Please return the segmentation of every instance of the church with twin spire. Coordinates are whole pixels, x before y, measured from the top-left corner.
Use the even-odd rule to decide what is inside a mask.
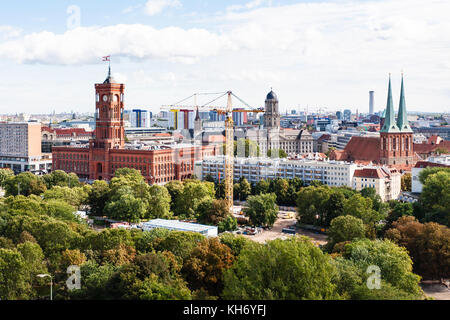
[[[396,165],[404,165],[408,166],[413,163],[414,159],[413,136],[413,131],[410,126],[407,118],[407,114],[405,98],[403,74],[402,76],[399,108],[397,120],[395,120],[395,115],[392,98],[391,79],[389,77],[388,96],[387,105],[385,113],[384,123],[380,131],[380,163],[389,166]]]
[[[389,77],[387,105],[382,117],[380,133],[380,137],[366,137],[356,136],[351,139],[344,150],[335,150],[331,152],[330,157],[331,160],[349,161],[363,163],[370,163],[403,169],[411,168],[419,158],[414,151],[413,131],[408,123],[405,95],[404,79],[402,74],[400,97],[397,119],[396,120],[392,94],[391,75]]]

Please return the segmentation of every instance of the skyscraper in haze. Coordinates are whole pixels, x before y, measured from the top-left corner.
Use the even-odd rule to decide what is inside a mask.
[[[374,114],[374,91],[370,91],[369,94],[369,114],[372,115]]]

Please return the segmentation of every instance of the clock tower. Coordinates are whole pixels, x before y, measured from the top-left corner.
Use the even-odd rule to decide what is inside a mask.
[[[109,150],[114,149],[123,149],[125,142],[124,122],[123,118],[124,104],[124,93],[125,85],[116,83],[114,79],[111,75],[111,68],[109,67],[108,75],[106,79],[102,84],[95,84],[96,97],[95,95],[96,103],[95,120],[96,122],[95,137],[90,141],[91,179],[100,179],[104,178],[109,179]]]

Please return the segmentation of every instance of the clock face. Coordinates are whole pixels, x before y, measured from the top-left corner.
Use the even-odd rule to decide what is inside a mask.
[[[103,101],[106,102],[107,102],[108,98],[108,96],[106,95],[103,96]]]

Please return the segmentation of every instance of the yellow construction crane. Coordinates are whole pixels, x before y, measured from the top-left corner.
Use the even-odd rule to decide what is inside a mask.
[[[224,154],[225,161],[224,165],[225,181],[225,199],[228,207],[231,213],[233,212],[233,194],[234,172],[234,128],[233,113],[264,113],[264,108],[252,108],[244,101],[235,95],[234,95],[232,91],[228,91],[224,93],[212,93],[215,95],[220,94],[220,96],[200,107],[202,110],[206,109],[210,111],[214,111],[220,115],[224,115],[225,119],[225,156]],[[168,106],[163,106],[163,108],[170,109],[171,112],[182,109],[186,110],[200,108],[196,106],[198,95],[207,95],[210,93],[205,93],[203,94],[194,94],[187,98],[180,101],[179,103]],[[208,105],[216,101],[225,96],[227,94],[227,105],[225,109]],[[248,110],[242,109],[237,109],[233,110],[232,95],[249,108]],[[192,98],[193,96],[195,100],[194,106],[179,106],[178,104]]]

